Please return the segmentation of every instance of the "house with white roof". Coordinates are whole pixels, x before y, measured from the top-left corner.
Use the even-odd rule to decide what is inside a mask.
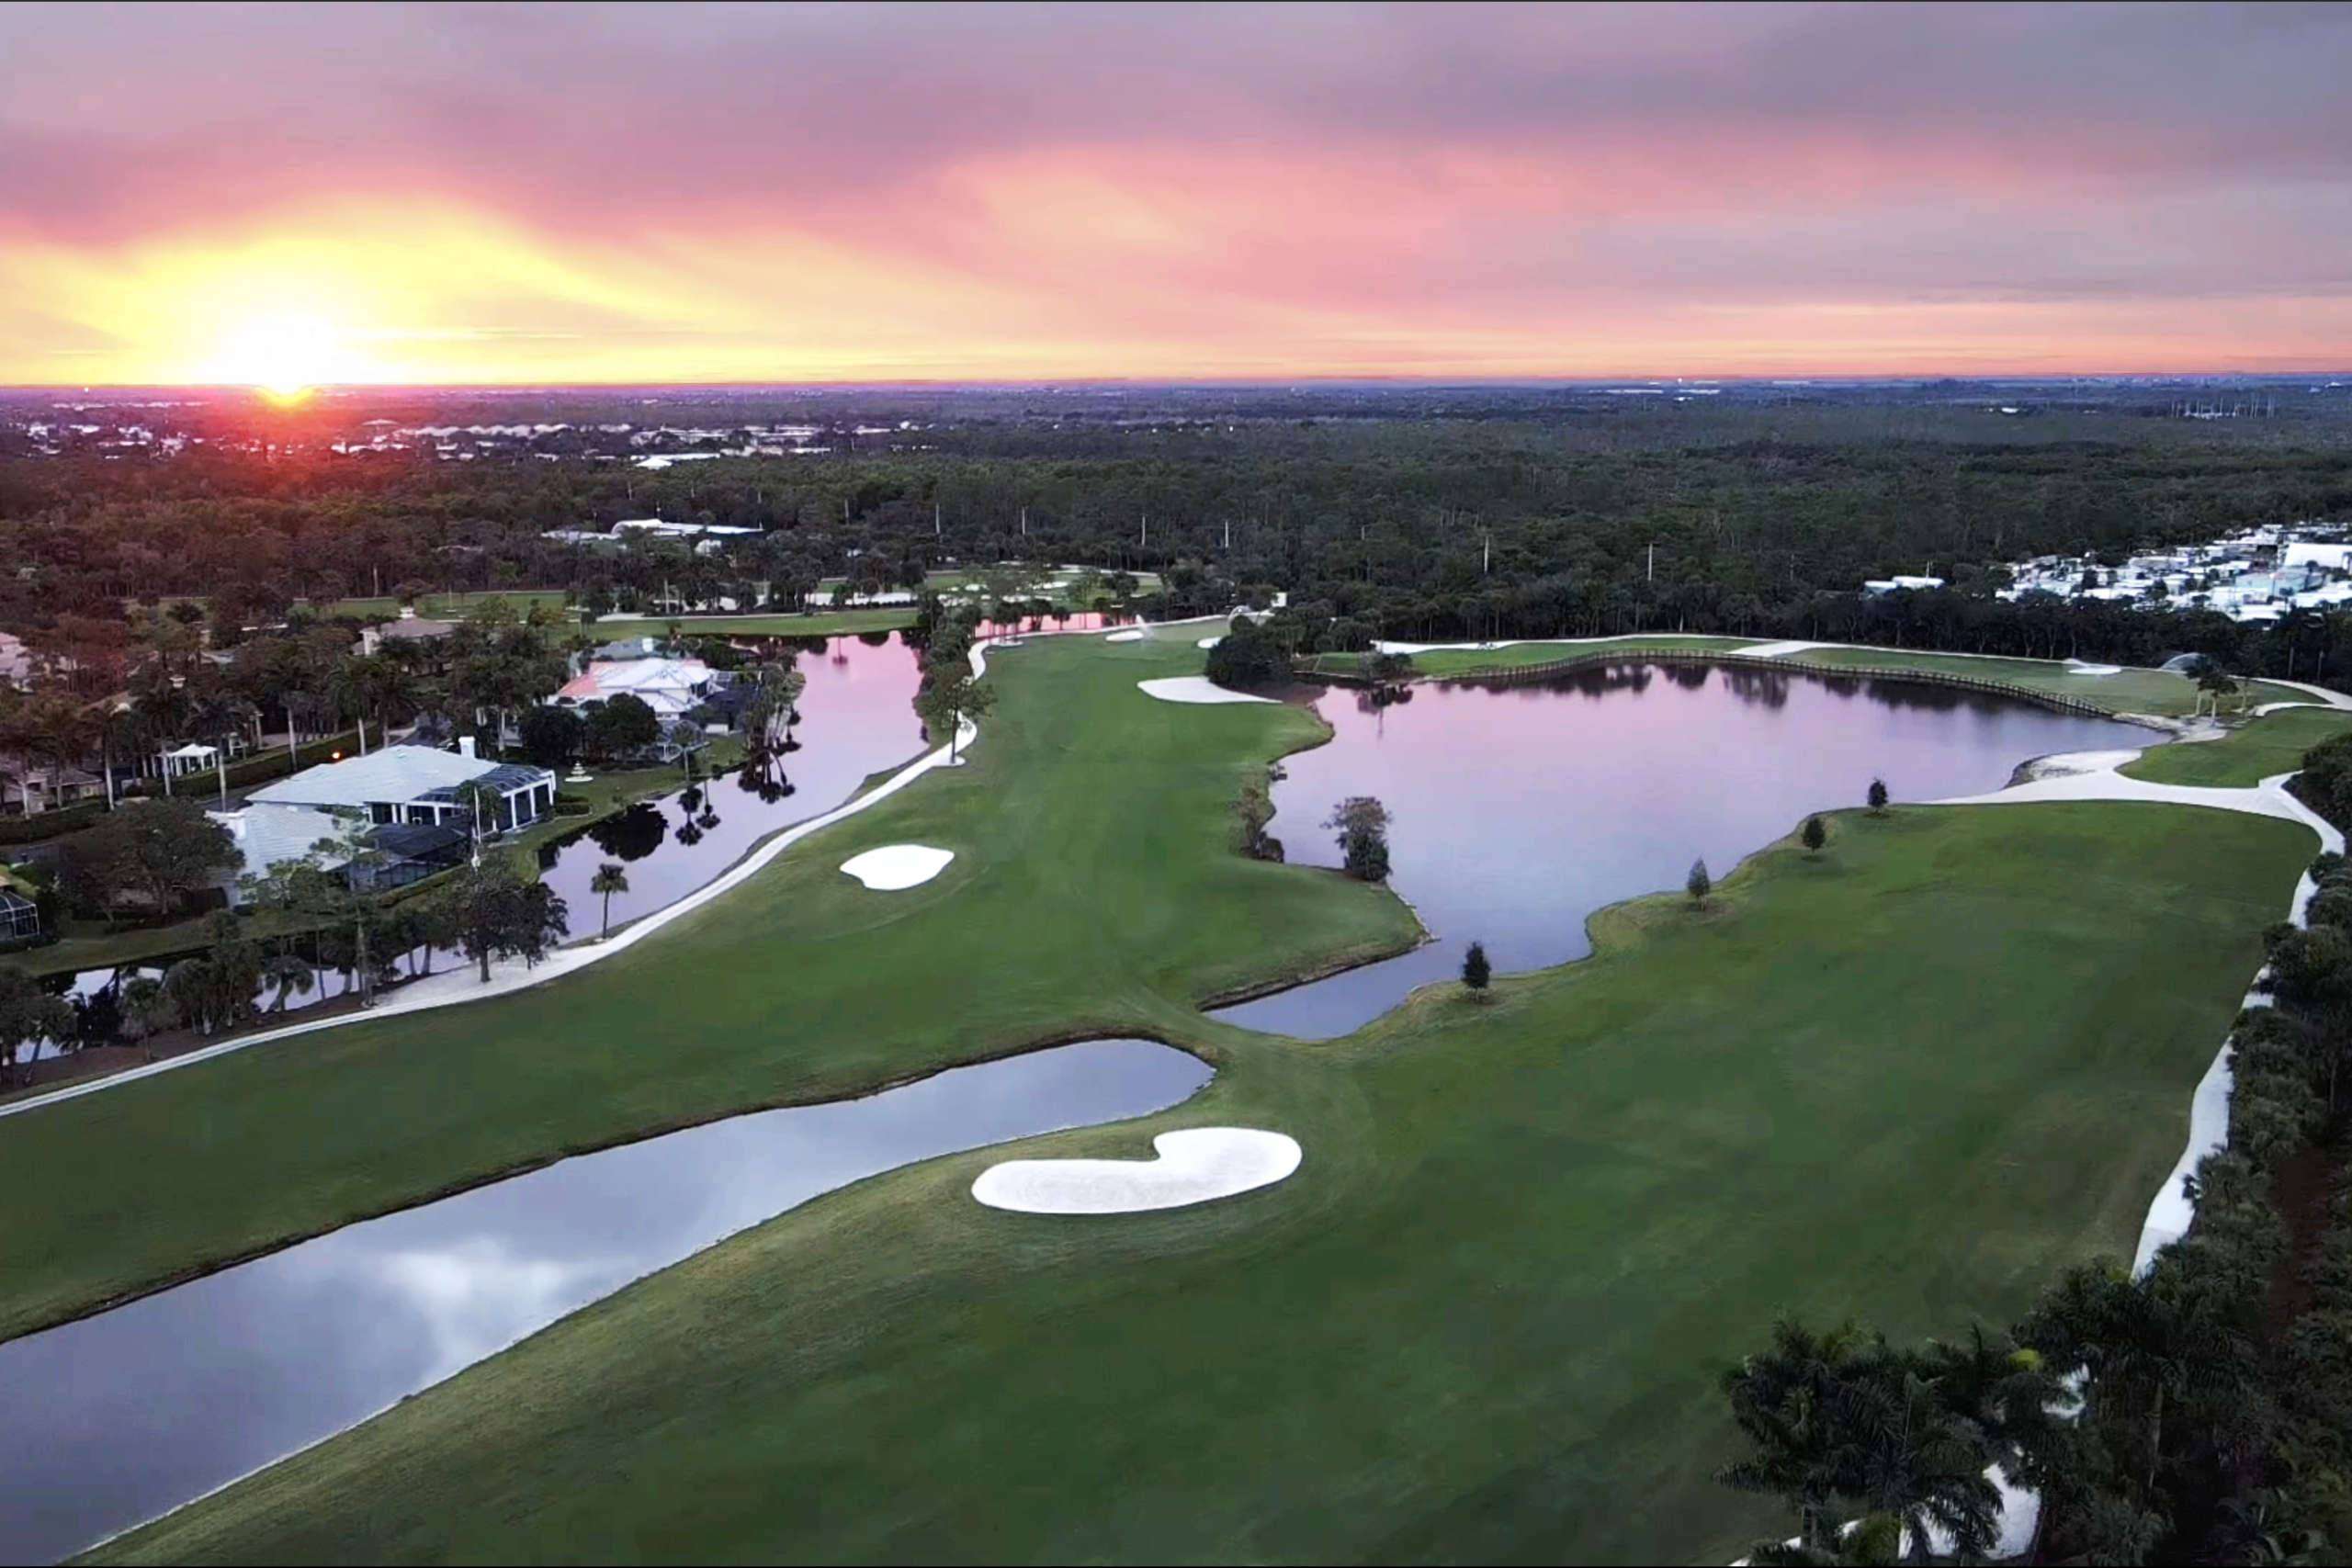
[[[314,812],[361,814],[374,824],[406,823],[468,828],[472,820],[461,787],[479,784],[496,794],[500,802],[492,821],[481,825],[487,832],[509,830],[537,820],[552,810],[557,785],[553,773],[537,765],[498,762],[473,755],[473,738],[467,737],[456,753],[417,745],[392,745],[369,753],[310,768],[252,792],[248,801],[257,805],[301,807]]]
[[[554,703],[577,709],[597,706],[617,695],[628,694],[643,700],[662,720],[674,720],[703,701],[716,685],[725,683],[721,674],[698,659],[646,657],[593,662],[555,694]]]
[[[251,803],[238,811],[206,814],[232,833],[240,863],[217,884],[232,907],[242,907],[251,900],[244,878],[261,876],[287,862],[308,861],[323,871],[343,873],[345,879],[364,888],[381,890],[408,885],[463,860],[471,841],[469,834],[448,826],[393,823],[362,828],[354,817],[298,806]]]

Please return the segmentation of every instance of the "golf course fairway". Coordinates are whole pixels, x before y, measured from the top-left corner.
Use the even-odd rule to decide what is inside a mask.
[[[1900,1337],[2007,1321],[2067,1260],[2130,1251],[2150,1196],[2181,1146],[2189,1102],[2314,841],[2298,824],[2188,807],[2095,803],[1835,813],[1818,856],[1785,840],[1753,855],[1698,909],[1677,893],[1602,911],[1590,960],[1499,981],[1484,1001],[1441,985],[1351,1037],[1315,1046],[1216,1025],[1197,1003],[1412,941],[1401,902],[1333,875],[1235,854],[1229,807],[1243,779],[1318,731],[1296,707],[1156,704],[1134,682],[1199,671],[1190,639],[1041,639],[990,662],[1002,698],[972,757],[790,853],[741,891],[588,972],[513,997],[266,1047],[24,1118],[0,1144],[0,1177],[26,1189],[71,1151],[89,1182],[0,1218],[13,1269],[0,1307],[16,1331],[198,1268],[559,1155],[746,1108],[849,1093],[944,1064],[1089,1034],[1148,1034],[1197,1051],[1220,1071],[1200,1096],[1160,1116],[1012,1145],[1020,1157],[1148,1158],[1154,1134],[1190,1126],[1266,1127],[1298,1140],[1305,1163],[1281,1184],[1195,1209],[1091,1218],[997,1213],[968,1195],[1002,1147],[910,1167],[815,1201],[616,1294],[384,1416],[103,1549],[109,1561],[1172,1559],[1728,1561],[1775,1524],[1776,1509],[1712,1481],[1734,1441],[1714,1380],[1783,1313],[1864,1319]],[[839,874],[846,855],[902,841],[955,851],[938,879],[882,900]]]

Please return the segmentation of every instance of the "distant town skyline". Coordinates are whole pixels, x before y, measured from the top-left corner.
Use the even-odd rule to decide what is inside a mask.
[[[0,12],[0,384],[627,383],[2278,373],[2352,365],[2352,8],[2323,6],[420,7],[100,6]]]

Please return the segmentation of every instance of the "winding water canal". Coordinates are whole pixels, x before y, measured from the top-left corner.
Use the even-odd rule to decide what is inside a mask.
[[[563,1161],[455,1196],[353,1225],[88,1318],[0,1344],[0,1427],[12,1449],[0,1472],[0,1562],[51,1561],[141,1522],[346,1427],[631,1282],[821,1193],[920,1159],[1056,1130],[1143,1116],[1186,1100],[1212,1076],[1199,1059],[1154,1042],[1105,1039],[957,1068],[867,1098],[748,1114]]]

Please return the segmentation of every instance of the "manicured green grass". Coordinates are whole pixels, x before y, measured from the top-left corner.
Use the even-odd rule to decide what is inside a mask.
[[[2212,787],[2251,787],[2267,777],[2299,771],[2306,750],[2352,730],[2352,711],[2312,707],[2288,710],[2257,717],[2218,741],[2157,746],[2120,770],[2128,776],[2157,783]]]
[[[1483,649],[1442,649],[1411,655],[1414,671],[1438,679],[1476,671],[1544,664],[1588,654],[1614,653],[1736,651],[1756,644],[1756,639],[1728,637],[1661,635],[1575,641],[1517,643]],[[1362,654],[1332,653],[1317,656],[1312,666],[1319,672],[1352,674],[1359,670]]]
[[[516,589],[468,592],[431,593],[420,597],[413,607],[419,618],[460,620],[481,605],[495,599],[503,599],[519,613],[537,606],[560,612],[567,610],[565,592],[559,589]],[[399,599],[391,595],[349,597],[311,606],[322,616],[397,617],[401,610]]]
[[[1806,650],[1787,656],[1791,664],[1905,671],[1928,671],[2014,684],[2068,697],[2113,712],[2182,717],[2195,711],[2200,696],[2194,681],[2186,676],[2153,669],[2129,668],[2111,675],[2070,674],[2064,662],[2015,659],[1977,658],[1965,655],[1843,646]],[[2309,702],[2309,694],[2265,682],[2247,682],[2230,705],[2256,706],[2268,702]]]
[[[836,1098],[923,1070],[1058,1039],[1182,1030],[1197,1000],[1342,959],[1396,951],[1416,935],[1409,911],[1387,894],[1323,873],[1250,862],[1228,851],[1230,803],[1268,757],[1318,740],[1319,721],[1289,705],[1187,707],[1154,702],[1134,689],[1137,678],[1198,670],[1191,643],[1046,638],[997,656],[1005,697],[967,761],[807,842],[738,892],[614,959],[543,989],[267,1045],[53,1108],[0,1125],[0,1178],[50,1196],[0,1211],[0,1332],[16,1333],[180,1274],[559,1155],[758,1106]],[[905,840],[952,848],[959,858],[944,876],[914,892],[873,894],[837,870],[856,851]]]
[[[808,615],[739,615],[661,617],[650,616],[600,620],[582,630],[604,640],[618,640],[639,636],[664,634],[673,620],[688,633],[753,636],[825,637],[898,629],[912,625],[916,615],[911,606],[889,606],[875,608],[820,611]]]
[[[2312,839],[2276,820],[2145,805],[2047,805],[1838,814],[1821,856],[1775,844],[1729,877],[1703,914],[1665,897],[1605,912],[1591,961],[1499,982],[1483,1005],[1439,987],[1349,1040],[1314,1046],[1224,1029],[1139,998],[1135,1017],[1195,1044],[1223,1070],[1195,1101],[1145,1122],[1039,1139],[1023,1151],[1139,1156],[1162,1128],[1234,1122],[1292,1132],[1307,1150],[1296,1178],[1245,1198],[1169,1214],[1078,1220],[994,1213],[967,1195],[989,1153],[919,1165],[809,1204],[636,1286],[353,1432],[107,1548],[118,1560],[1359,1560],[1726,1561],[1781,1520],[1710,1480],[1733,1444],[1713,1379],[1781,1313],[1861,1317],[1903,1337],[2012,1318],[2064,1260],[2128,1249],[2186,1131],[2188,1105]],[[1222,722],[1280,722],[1270,709],[1126,711],[1091,702],[1090,672],[1141,660],[1056,649],[1006,683],[1008,717],[1053,730],[1065,752],[1009,741],[996,758],[1009,809],[1032,820],[1027,850],[926,887],[924,914],[879,914],[838,935],[796,918],[804,897],[838,920],[859,906],[785,873],[728,909],[791,964],[762,1026],[791,1028],[793,988],[862,953],[896,953],[899,985],[866,987],[861,1009],[889,1032],[914,995],[999,1017],[988,995],[1062,964],[1039,940],[967,1000],[940,986],[1013,880],[1037,907],[1023,934],[1084,942],[1104,992],[1122,995],[1135,951],[1174,959],[1188,942],[1181,907],[1100,899],[1096,929],[1066,931],[1057,897],[1080,855],[1097,889],[1141,846],[1052,829],[1085,799],[1050,776],[1081,774],[1120,833],[1152,832],[1132,807],[1157,770],[1220,748]],[[987,811],[962,776],[824,854],[909,835],[961,847]],[[456,1086],[377,1110],[403,1120],[490,1089],[474,1059],[514,1052],[515,1016],[468,1043],[403,1042]],[[605,1004],[643,1059],[668,1064],[694,1040],[662,1013],[719,1011],[692,983]],[[1153,857],[1175,879],[1247,866],[1215,854],[1218,785],[1159,798],[1197,868]],[[1091,727],[1053,726],[1038,699],[1087,706]],[[1164,924],[1140,946],[1108,940],[1130,919]],[[1287,913],[1320,924],[1342,909],[1321,897]],[[573,1050],[595,1058],[605,1034],[574,1027]],[[1165,998],[1200,954],[1159,969]],[[962,912],[963,937],[927,916]]]

